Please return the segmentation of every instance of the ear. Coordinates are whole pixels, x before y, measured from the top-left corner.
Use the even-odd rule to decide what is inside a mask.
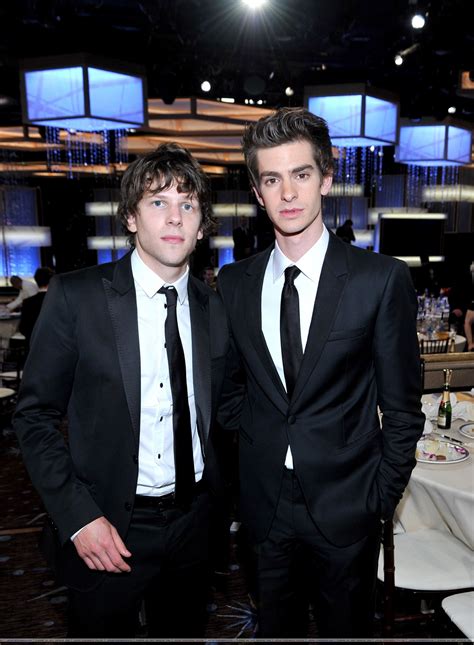
[[[257,188],[254,186],[252,186],[252,190],[258,202],[262,208],[265,208],[264,200],[263,199]]]
[[[197,233],[197,240],[202,240],[204,236],[202,228],[200,228]]]
[[[136,219],[136,215],[130,213],[127,217],[127,226],[128,230],[132,233],[136,233],[137,232]]]
[[[330,174],[323,177],[323,178],[321,186],[321,195],[326,196],[329,192],[332,186],[333,178],[332,174]]]

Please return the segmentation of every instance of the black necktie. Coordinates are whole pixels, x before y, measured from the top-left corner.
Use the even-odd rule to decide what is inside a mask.
[[[294,284],[294,281],[301,271],[295,265],[288,267],[285,271],[285,283],[282,291],[281,302],[280,323],[281,345],[283,365],[288,397],[291,398],[300,367],[303,355],[301,336],[299,304],[298,292]]]
[[[173,429],[175,472],[175,501],[177,505],[185,508],[189,506],[193,498],[195,485],[195,478],[190,416],[186,378],[186,369],[185,358],[177,323],[177,290],[173,287],[163,287],[157,292],[165,294],[167,302],[167,316],[165,324],[165,336],[173,404]]]

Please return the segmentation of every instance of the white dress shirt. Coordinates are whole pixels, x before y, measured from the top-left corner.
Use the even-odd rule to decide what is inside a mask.
[[[136,292],[140,354],[141,378],[141,398],[138,484],[136,492],[140,495],[166,495],[174,490],[175,474],[173,444],[173,413],[172,396],[167,355],[165,344],[166,296],[157,292],[163,285],[170,286],[145,264],[135,249],[130,259]],[[189,272],[188,268],[184,275],[173,284],[178,294],[177,309],[178,326],[186,363],[186,376],[191,422],[195,473],[196,481],[201,479],[204,466],[200,441],[197,431],[193,373],[191,324],[187,289]]]
[[[187,290],[189,270],[175,283],[167,283],[151,270],[141,259],[136,249],[130,258],[136,293],[140,354],[141,382],[140,434],[139,447],[139,468],[136,494],[148,496],[162,496],[174,491],[175,476],[173,442],[173,412],[172,397],[167,356],[165,345],[166,296],[157,292],[164,285],[175,287],[178,295],[177,306],[177,314],[178,326],[186,363],[186,377],[191,421],[195,475],[196,482],[201,479],[204,466],[200,441],[197,431],[192,358],[192,341],[189,306]],[[82,527],[69,538],[73,541],[85,527]]]
[[[281,295],[285,280],[284,272],[286,268],[295,264],[301,271],[294,283],[298,291],[300,315],[300,329],[303,351],[305,350],[322,268],[329,241],[329,234],[325,226],[321,237],[296,263],[285,256],[276,242],[267,265],[264,278],[261,303],[262,329],[267,346],[275,366],[285,388],[286,388],[282,356],[280,332],[280,317]],[[286,454],[285,467],[293,469],[293,461],[290,446]]]
[[[7,309],[10,311],[17,309],[22,303],[26,299],[35,295],[38,293],[39,289],[36,283],[30,280],[22,279],[22,286],[17,297],[12,301],[6,304]]]

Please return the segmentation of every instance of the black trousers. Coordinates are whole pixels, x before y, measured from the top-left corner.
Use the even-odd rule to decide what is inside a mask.
[[[376,576],[380,542],[380,533],[369,535],[348,547],[338,547],[330,543],[318,530],[309,513],[297,477],[286,468],[280,497],[270,532],[265,540],[255,546],[257,562],[258,614],[259,638],[303,638],[307,636],[308,618],[308,603],[312,604],[316,619],[319,638],[370,638],[374,613]]]
[[[142,508],[134,510],[128,535],[125,542],[132,555],[128,560],[131,567],[131,573],[107,573],[98,587],[88,592],[69,591],[69,621],[68,638],[134,638],[138,627],[138,614],[144,600],[149,638],[200,638],[204,635],[208,578],[209,500],[207,493],[202,493],[193,503],[191,509],[186,513],[178,509],[162,510],[154,508]]]

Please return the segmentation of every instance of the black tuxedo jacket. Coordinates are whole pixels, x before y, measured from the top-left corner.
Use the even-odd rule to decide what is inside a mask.
[[[29,473],[44,502],[56,532],[55,564],[61,578],[71,587],[85,589],[97,584],[101,573],[90,571],[78,556],[70,538],[81,527],[103,515],[115,526],[125,543],[132,512],[137,483],[140,424],[140,358],[136,298],[129,254],[119,261],[57,276],[51,282],[34,332],[20,390],[14,425]],[[213,490],[219,487],[219,480],[211,430],[223,377],[228,341],[226,318],[220,299],[212,290],[190,275],[188,285],[193,351],[194,387],[198,429],[205,458],[204,478]],[[68,443],[59,431],[60,421],[68,413]],[[49,549],[51,538],[46,536],[45,548]]]
[[[262,541],[269,531],[279,495],[287,447],[291,446],[295,469],[313,519],[327,539],[341,547],[364,537],[384,517],[390,517],[401,496],[415,464],[415,447],[423,427],[418,344],[416,334],[416,297],[406,265],[398,260],[352,247],[331,234],[322,270],[304,357],[293,395],[290,401],[266,346],[261,324],[261,295],[264,275],[271,249],[238,263],[224,267],[218,275],[218,288],[225,303],[237,358],[231,363],[219,417],[222,426],[239,431],[242,518],[256,541]],[[383,414],[380,427],[377,405]]]

